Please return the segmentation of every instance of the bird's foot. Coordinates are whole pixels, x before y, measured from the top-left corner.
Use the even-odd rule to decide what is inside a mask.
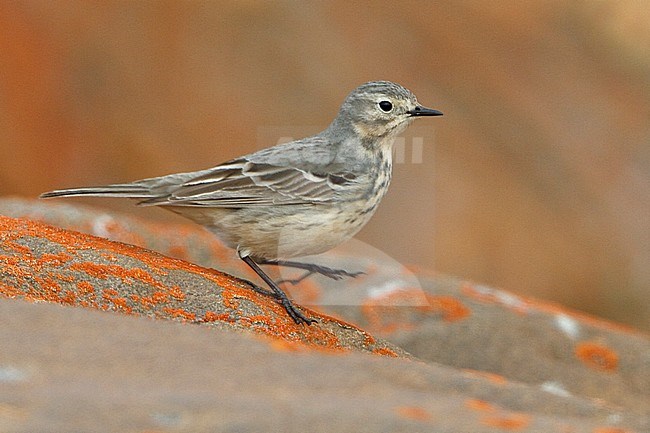
[[[301,269],[307,271],[306,273],[295,279],[283,279],[277,282],[278,284],[283,283],[287,283],[295,285],[312,275],[319,274],[334,280],[339,280],[345,277],[355,278],[366,273],[362,272],[352,272],[341,269],[332,268],[325,266],[314,264],[280,260],[266,260],[261,262],[261,264],[271,265]]]
[[[307,317],[301,310],[292,303],[289,299],[285,297],[286,298],[280,299],[280,302],[285,309],[289,315],[294,321],[296,324],[300,324],[305,323],[303,324],[309,325],[318,321],[312,318]]]
[[[264,289],[247,280],[243,280],[250,286],[252,290],[264,296],[272,298],[282,305],[293,321],[297,324],[303,324],[309,325],[318,321],[308,317],[297,307],[293,303],[283,291],[277,292]]]

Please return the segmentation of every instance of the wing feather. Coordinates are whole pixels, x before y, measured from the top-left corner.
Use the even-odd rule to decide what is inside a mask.
[[[161,182],[155,197],[141,202],[140,205],[200,206],[233,208],[259,206],[309,204],[324,203],[334,200],[347,188],[354,187],[358,178],[354,174],[341,171],[332,173],[311,171],[283,165],[277,165],[265,162],[253,162],[244,157],[202,172],[198,176],[187,179],[180,183],[172,184]],[[152,186],[155,192],[157,186]]]

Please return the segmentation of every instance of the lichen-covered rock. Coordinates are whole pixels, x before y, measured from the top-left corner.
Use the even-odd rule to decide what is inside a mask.
[[[266,335],[289,344],[300,344],[323,350],[357,350],[395,356],[406,356],[404,352],[383,341],[379,341],[356,327],[315,312],[308,312],[319,321],[313,326],[297,325],[286,313],[283,307],[273,299],[252,290],[250,283],[215,270],[203,268],[181,260],[169,258],[149,250],[51,226],[29,220],[0,216],[0,295],[10,298],[21,298],[36,302],[43,301],[151,317],[185,321],[213,327],[247,330]]]
[[[355,280],[333,281],[320,277],[302,281],[292,292],[300,304],[308,305],[319,322],[313,326],[295,325],[276,302],[251,290],[247,281],[166,255],[172,255],[217,269],[249,276],[231,251],[224,249],[215,238],[196,226],[154,224],[79,206],[14,199],[0,200],[0,214],[29,219],[0,217],[0,294],[47,304],[37,305],[0,298],[0,431],[267,431],[532,432],[639,433],[650,430],[650,340],[642,333],[553,305],[484,286],[404,267],[384,258],[343,250],[317,259],[326,264],[367,273]],[[163,255],[138,247],[52,227],[35,219],[158,250]],[[355,326],[329,317],[325,313],[343,317]],[[415,361],[403,348],[420,359]]]

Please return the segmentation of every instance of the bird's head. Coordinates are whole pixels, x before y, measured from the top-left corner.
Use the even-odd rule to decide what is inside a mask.
[[[400,85],[389,81],[376,81],[363,84],[351,92],[344,101],[337,117],[331,127],[353,132],[364,141],[372,142],[392,138],[400,133],[417,117],[443,115],[440,111],[435,110],[421,106],[413,93]]]

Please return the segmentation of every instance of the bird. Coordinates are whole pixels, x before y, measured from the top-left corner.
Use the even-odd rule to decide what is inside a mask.
[[[258,291],[274,297],[296,323],[309,325],[317,320],[307,316],[262,269],[259,265],[271,265],[298,268],[308,272],[305,276],[317,273],[335,279],[355,277],[358,273],[290,260],[297,257],[323,253],[353,237],[371,218],[388,189],[392,175],[392,149],[396,137],[417,118],[443,115],[440,111],[422,106],[412,92],[397,83],[386,81],[372,81],[361,85],[348,94],[331,124],[319,134],[267,148],[233,159],[211,168],[103,186],[61,189],[43,193],[40,198],[81,196],[118,197],[138,200],[139,206],[158,206],[181,215],[207,228],[236,253],[270,288],[271,292],[253,285]]]

